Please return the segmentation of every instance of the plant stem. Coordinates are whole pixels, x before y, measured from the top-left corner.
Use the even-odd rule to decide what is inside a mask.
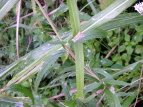
[[[83,44],[81,43],[77,44],[74,44],[75,46],[74,45],[75,57],[76,73],[76,80],[77,94],[77,98],[81,98],[79,99],[83,98],[84,81],[84,57],[83,48]],[[79,14],[78,16],[79,12],[77,6],[77,2],[74,0],[67,0],[67,3],[69,8],[70,18],[72,30],[73,37],[75,37],[78,33],[80,30],[80,25]]]
[[[21,4],[22,0],[21,0],[18,2],[17,9],[17,16],[16,21],[17,19],[16,32],[16,46],[17,58],[19,59],[20,58],[19,53],[19,27],[20,19],[19,21],[20,17],[20,12]]]

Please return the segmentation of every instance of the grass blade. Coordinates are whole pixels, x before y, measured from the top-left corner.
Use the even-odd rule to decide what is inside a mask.
[[[132,5],[130,4],[132,4],[137,0],[118,0],[104,10],[99,13],[91,18],[87,23],[82,26],[82,33],[83,33],[89,30],[89,29],[96,28],[109,21],[116,17],[118,15],[124,10],[128,7]]]
[[[141,23],[143,19],[143,15],[142,17],[139,13],[127,13],[119,15],[111,21],[107,23],[106,23],[99,27],[101,29],[108,31],[108,30],[112,30],[125,26],[130,24]]]
[[[10,12],[10,9],[20,0],[11,0],[7,1],[7,2],[0,10],[0,20],[2,20],[2,18],[6,15],[9,10]]]

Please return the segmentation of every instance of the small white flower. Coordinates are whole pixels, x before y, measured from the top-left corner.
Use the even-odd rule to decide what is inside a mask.
[[[136,9],[142,16],[143,14],[143,2],[135,4],[134,9],[135,7],[135,11]]]

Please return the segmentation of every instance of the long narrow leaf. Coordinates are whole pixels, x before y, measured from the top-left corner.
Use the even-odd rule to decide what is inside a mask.
[[[7,13],[7,12],[11,10],[11,8],[20,0],[11,0],[7,1],[7,2],[0,10],[0,20],[2,20],[2,19]]]
[[[106,89],[105,92],[105,96],[107,99],[109,107],[122,107],[120,103],[119,99],[115,93],[113,93],[108,89]]]
[[[89,30],[89,29],[96,28],[100,26],[105,23],[106,23],[114,18],[118,15],[128,7],[132,5],[136,0],[118,0],[104,10],[99,13],[91,18],[89,21],[82,26],[82,33],[83,33]]]
[[[36,79],[34,83],[34,88],[35,86],[34,90],[35,88],[35,92],[37,92],[38,88],[39,85],[41,80],[42,80],[43,75],[46,73],[47,74],[51,72],[48,72],[48,70],[51,66],[52,65],[56,62],[57,59],[61,56],[62,52],[61,52],[57,51],[59,52],[54,52],[53,56],[55,57],[50,56],[52,57],[47,57],[47,60],[46,58],[45,62],[41,68],[41,69],[38,73]]]
[[[25,87],[24,87],[19,84],[13,84],[7,88],[7,91],[18,92],[20,92],[24,94],[30,98],[32,101],[34,105],[34,99],[33,95],[31,91]]]
[[[107,23],[106,23],[99,27],[101,29],[108,31],[109,30],[113,30],[118,28],[121,27],[131,24],[134,24],[143,22],[143,16],[142,16],[138,13],[124,13],[126,14],[122,14],[118,16],[111,21]]]

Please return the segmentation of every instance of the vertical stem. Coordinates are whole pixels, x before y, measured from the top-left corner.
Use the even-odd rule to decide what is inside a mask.
[[[21,0],[18,2],[17,9],[17,19],[15,20],[17,20],[16,33],[16,46],[17,56],[18,60],[20,56],[19,55],[19,26],[20,18],[20,14],[21,4],[22,0]]]
[[[83,48],[83,44],[81,43],[77,44],[74,44],[75,46],[74,45],[75,57],[76,73],[76,80],[77,94],[77,98],[81,98],[79,99],[83,98],[83,94],[84,82],[84,57]],[[80,30],[80,26],[79,13],[77,6],[77,1],[75,0],[67,0],[68,8],[69,6],[70,19],[72,30],[73,37],[75,37]]]
[[[74,47],[75,53],[75,57],[76,71],[76,79],[77,93],[77,97],[82,98],[83,98],[83,94],[84,82],[84,59],[83,48],[83,44],[82,43],[75,45],[75,49]]]

